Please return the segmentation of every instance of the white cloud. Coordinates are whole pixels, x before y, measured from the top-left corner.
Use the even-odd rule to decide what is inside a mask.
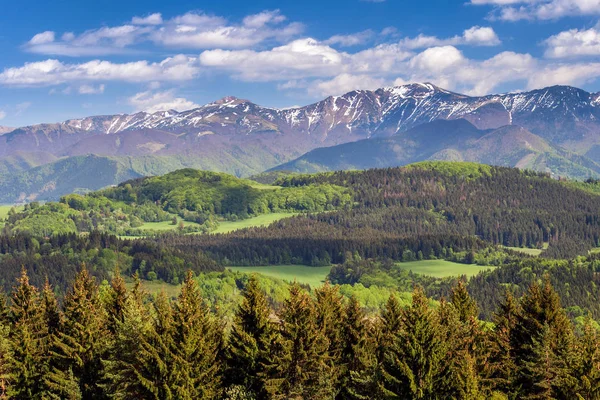
[[[471,4],[478,5],[491,5],[496,7],[490,15],[490,19],[498,19],[508,21],[514,21],[532,19],[551,20],[569,16],[579,16],[600,15],[600,0],[497,0],[471,0]]]
[[[288,77],[334,76],[340,73],[347,57],[345,53],[341,53],[332,48],[313,39],[309,38],[292,41],[284,46],[276,47],[268,51],[238,50],[207,50],[200,54],[200,63],[204,66],[233,71],[236,77],[250,81],[269,81],[276,77],[280,80],[284,80]]]
[[[243,24],[248,27],[253,28],[261,28],[269,24],[278,24],[283,22],[286,20],[286,16],[281,15],[279,10],[273,10],[271,11],[264,11],[260,13],[253,15],[248,16],[243,19]]]
[[[543,69],[538,71],[529,78],[528,83],[528,89],[557,85],[569,84],[570,85],[581,85],[595,80],[600,77],[600,63],[596,62],[594,63],[588,63],[561,65],[553,65],[547,66]]]
[[[354,90],[373,90],[385,86],[386,82],[385,78],[377,78],[366,75],[354,75],[343,73],[330,80],[324,81],[318,80],[310,84],[308,88],[309,94],[320,96],[339,95]]]
[[[144,17],[133,17],[131,22],[135,25],[159,25],[163,23],[163,21],[161,13],[154,13]]]
[[[421,34],[414,38],[406,38],[400,41],[401,45],[409,49],[416,49],[434,46],[441,46],[450,45],[454,46],[459,45],[486,46],[494,46],[500,44],[501,42],[494,30],[490,27],[484,27],[474,26],[464,31],[462,35],[444,39],[441,39],[434,36],[429,36]]]
[[[277,10],[268,10],[260,13],[246,16],[241,23],[232,23],[221,17],[195,12],[190,12],[164,21],[160,12],[143,17],[133,17],[130,24],[88,30],[80,34],[69,32],[62,34],[60,40],[56,40],[55,32],[49,31],[37,34],[22,47],[27,51],[39,54],[70,56],[94,56],[118,54],[130,54],[134,51],[130,48],[137,44],[151,42],[159,46],[180,48],[209,49],[215,48],[232,49],[251,47],[266,41],[284,42],[300,34],[304,30],[303,25],[295,22],[286,23],[286,17]]]
[[[0,120],[4,119],[6,116],[7,115],[6,112],[5,112],[1,110],[0,111]]]
[[[138,93],[128,99],[129,104],[134,107],[136,111],[145,111],[151,113],[159,111],[175,110],[182,111],[199,107],[199,105],[191,101],[181,97],[176,97],[174,90],[168,90],[166,91],[158,92],[146,91]]]
[[[51,31],[46,31],[35,35],[28,43],[32,45],[38,45],[53,42],[55,39],[55,32]]]
[[[282,24],[287,18],[280,14],[279,10],[267,11],[245,17],[241,25],[227,23],[223,18],[194,13],[190,13],[175,18],[150,35],[150,39],[163,46],[172,47],[207,49],[217,48],[226,49],[233,49],[251,47],[270,39],[284,41],[300,34],[303,30],[303,26],[298,23]]]
[[[442,72],[450,68],[456,68],[467,61],[459,50],[452,46],[444,46],[442,47],[435,47],[429,48],[414,57],[410,61],[410,66],[414,69],[436,73]]]
[[[550,58],[561,58],[577,56],[595,56],[600,55],[600,28],[591,28],[587,30],[582,30],[574,29],[562,32],[549,38],[544,42],[547,47],[545,55]]]
[[[334,45],[347,46],[345,47],[360,45],[365,43],[374,36],[374,32],[370,30],[367,30],[357,33],[345,35],[335,35],[324,41],[325,44],[330,45]]]
[[[181,81],[190,80],[197,76],[200,71],[196,58],[181,55],[177,55],[155,63],[151,63],[146,60],[126,63],[114,63],[107,61],[96,60],[79,64],[69,64],[53,59],[37,62],[27,63],[20,67],[6,68],[0,75],[0,84],[4,85],[37,86],[51,86],[68,82],[113,81],[140,82],[165,81]]]
[[[78,91],[79,94],[100,94],[104,93],[105,88],[105,84],[101,84],[97,86],[89,85],[83,85],[79,86]]]

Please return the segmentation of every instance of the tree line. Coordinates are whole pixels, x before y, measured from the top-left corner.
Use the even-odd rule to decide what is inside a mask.
[[[242,289],[243,299],[230,326],[210,311],[191,272],[187,274],[179,295],[173,302],[163,294],[149,297],[138,280],[129,290],[118,272],[109,286],[99,287],[86,269],[81,270],[60,303],[48,282],[39,290],[23,271],[8,299],[0,302],[0,398],[23,399],[283,399],[543,399],[600,399],[600,340],[598,326],[589,318],[581,330],[575,330],[548,279],[533,283],[519,299],[507,292],[494,314],[492,325],[477,320],[478,308],[462,281],[452,288],[449,298],[434,305],[419,286],[413,291],[411,304],[404,307],[392,295],[378,315],[367,317],[354,297],[345,302],[336,287],[326,284],[310,294],[297,284],[291,285],[288,298],[278,310],[272,309],[257,280],[252,277]]]

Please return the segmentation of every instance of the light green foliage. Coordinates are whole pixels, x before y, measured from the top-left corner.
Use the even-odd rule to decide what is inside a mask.
[[[247,273],[258,273],[275,278],[290,282],[296,281],[302,284],[307,284],[314,288],[321,286],[325,281],[327,276],[331,270],[331,266],[323,267],[312,267],[301,265],[274,265],[272,266],[248,267],[228,267],[233,271],[237,271]]]
[[[215,230],[221,221],[227,221],[219,233],[251,226],[261,226],[299,212],[321,212],[347,207],[352,204],[353,197],[350,189],[329,184],[315,184],[303,186],[285,187],[266,185],[221,173],[184,169],[164,175],[128,181],[120,185],[84,195],[72,194],[62,197],[59,203],[50,203],[34,208],[26,207],[24,212],[10,218],[7,226],[16,231],[28,231],[44,235],[56,233],[87,232],[97,230],[114,233],[121,236],[148,236],[175,230],[180,233],[204,233]],[[264,218],[247,222],[242,222],[257,215]],[[180,221],[176,224],[171,223],[176,219]]]
[[[256,227],[267,226],[274,222],[281,220],[281,219],[290,217],[299,214],[297,213],[285,213],[282,212],[278,213],[273,213],[265,214],[242,220],[232,221],[220,221],[218,227],[210,233],[228,233],[237,230],[252,227]]]
[[[414,273],[426,275],[439,278],[454,276],[460,276],[465,275],[469,277],[476,275],[480,272],[489,270],[494,268],[489,266],[484,266],[469,264],[464,264],[456,263],[444,260],[422,260],[424,261],[404,262],[395,264],[401,269],[410,270]]]
[[[415,168],[429,170],[441,173],[450,176],[462,176],[471,179],[479,178],[482,176],[491,176],[492,166],[470,162],[456,162],[434,161],[425,161],[412,164],[405,167],[407,169],[413,169]]]

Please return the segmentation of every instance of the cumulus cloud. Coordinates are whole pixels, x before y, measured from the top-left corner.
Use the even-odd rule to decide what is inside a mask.
[[[0,75],[0,84],[9,86],[51,86],[68,82],[101,81],[147,82],[158,81],[183,81],[192,79],[198,75],[200,69],[196,58],[180,55],[167,58],[160,62],[151,63],[146,60],[126,63],[115,63],[107,61],[96,60],[79,64],[69,64],[53,59],[37,62],[27,63],[20,67],[6,68]]]
[[[250,81],[269,81],[276,77],[280,80],[284,80],[288,77],[295,78],[317,76],[332,76],[340,73],[347,59],[347,55],[313,39],[309,38],[293,41],[283,46],[276,47],[266,51],[240,50],[207,50],[200,54],[200,63],[204,66],[233,71],[236,77]]]
[[[563,17],[572,16],[600,15],[600,0],[471,0],[471,4],[478,5],[490,5],[494,6],[494,10],[490,14],[490,19],[498,19],[508,21],[513,21],[533,19],[547,20],[558,19]]]
[[[163,23],[163,21],[161,13],[154,13],[144,17],[133,17],[131,22],[135,25],[159,25]]]
[[[330,45],[334,45],[347,46],[345,47],[360,45],[365,43],[374,36],[374,32],[370,30],[367,30],[357,33],[345,35],[335,35],[331,37],[323,43]]]
[[[160,12],[143,17],[133,17],[130,24],[88,30],[80,34],[66,32],[57,40],[55,32],[48,31],[37,34],[23,46],[26,51],[39,54],[69,56],[93,56],[132,53],[132,45],[149,42],[161,46],[168,47],[202,49],[221,48],[228,49],[250,47],[269,40],[283,42],[303,32],[303,25],[295,22],[286,23],[287,18],[277,10],[268,10],[255,14],[246,16],[241,23],[232,23],[222,17],[196,12],[189,12],[164,21]]]
[[[359,90],[363,89],[370,90],[376,89],[382,87],[386,84],[386,80],[383,78],[378,78],[367,75],[352,75],[347,73],[343,73],[330,80],[318,80],[311,83],[308,87],[309,94],[318,96],[339,95],[354,90]]]
[[[550,58],[561,58],[579,56],[595,56],[600,55],[600,27],[583,30],[573,29],[564,31],[547,39],[544,43],[547,47],[545,55]]]
[[[442,72],[450,68],[456,68],[467,61],[459,50],[452,46],[444,46],[442,47],[435,47],[429,48],[414,57],[410,61],[410,66],[415,69],[429,71],[434,73],[438,72]]]
[[[7,115],[6,112],[5,112],[1,110],[0,111],[0,120],[4,119],[6,116]]]
[[[55,40],[55,32],[51,31],[46,31],[33,36],[32,38],[28,43],[35,46],[35,45],[39,45],[47,43],[52,42]]]
[[[151,113],[159,111],[165,111],[170,110],[183,111],[199,107],[199,105],[191,101],[181,97],[176,97],[175,90],[169,90],[165,91],[159,92],[146,91],[138,93],[128,99],[128,103],[135,108],[136,111],[145,111]]]
[[[416,49],[434,46],[441,46],[450,45],[454,46],[459,45],[486,46],[494,46],[500,44],[501,42],[494,30],[490,27],[486,27],[474,26],[464,31],[462,35],[444,39],[433,36],[422,35],[422,34],[414,38],[406,38],[400,41],[401,45],[409,49]]]

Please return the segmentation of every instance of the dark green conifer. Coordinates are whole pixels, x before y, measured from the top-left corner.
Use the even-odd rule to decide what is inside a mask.
[[[62,329],[54,338],[51,349],[51,370],[46,376],[45,381],[55,396],[75,398],[77,392],[74,388],[78,387],[82,398],[90,398],[99,399],[104,398],[104,394],[99,385],[102,374],[101,358],[105,358],[110,338],[107,326],[107,315],[98,295],[98,288],[94,279],[84,267],[76,278],[71,289],[64,299],[64,321]]]
[[[269,379],[267,383],[267,389],[273,398],[280,399],[324,399],[333,397],[333,389],[331,385],[331,374],[329,361],[327,353],[328,341],[324,333],[318,328],[314,304],[310,296],[295,282],[290,289],[290,297],[285,302],[280,316],[281,322],[279,331],[281,335],[280,340],[276,343],[272,357],[269,362]]]
[[[42,379],[47,366],[46,351],[47,347],[46,338],[48,329],[44,319],[43,310],[40,303],[40,297],[37,288],[30,284],[27,272],[23,269],[17,285],[13,291],[9,317],[11,321],[10,337],[12,345],[12,378],[9,397],[15,399],[40,399],[43,391]]]
[[[581,399],[590,400],[595,400],[600,399],[600,333],[590,317],[587,317],[583,328],[583,334],[577,339],[576,352],[578,359],[575,375],[578,380],[578,385],[577,394]]]
[[[272,346],[276,339],[276,330],[270,317],[271,311],[266,296],[260,288],[257,278],[253,275],[249,280],[242,294],[243,299],[236,313],[226,353],[227,364],[225,374],[226,385],[236,385],[260,399],[268,397],[265,387],[265,371],[268,355]]]
[[[386,396],[390,398],[406,399],[404,398],[419,399],[446,398],[445,378],[449,367],[447,358],[448,350],[448,345],[445,341],[435,313],[429,308],[428,300],[422,289],[418,287],[413,291],[412,305],[401,311],[401,328],[394,334],[383,354],[382,371]]]
[[[484,378],[492,389],[512,396],[515,395],[517,389],[516,382],[517,367],[515,361],[515,350],[511,340],[517,319],[517,315],[521,312],[520,306],[518,302],[509,291],[506,291],[504,299],[493,318],[494,328],[487,336],[486,344],[489,356],[487,365],[483,373]]]
[[[517,372],[516,381],[519,388],[519,396],[525,398],[534,398],[548,394],[554,397],[571,398],[575,397],[574,389],[576,385],[576,380],[571,373],[573,364],[575,360],[573,328],[560,304],[560,299],[550,284],[549,279],[545,277],[543,286],[534,283],[526,294],[521,299],[521,313],[517,314],[516,322],[511,339],[511,344],[514,349]],[[541,382],[540,378],[546,380],[548,376],[554,377],[548,382]],[[547,369],[540,372],[542,367]]]
[[[174,306],[173,319],[173,347],[171,351],[173,355],[173,391],[178,399],[208,399],[215,398],[220,392],[220,366],[217,358],[222,342],[222,332],[214,319],[210,314],[201,296],[200,291],[191,271],[189,271],[183,284],[181,292]]]

